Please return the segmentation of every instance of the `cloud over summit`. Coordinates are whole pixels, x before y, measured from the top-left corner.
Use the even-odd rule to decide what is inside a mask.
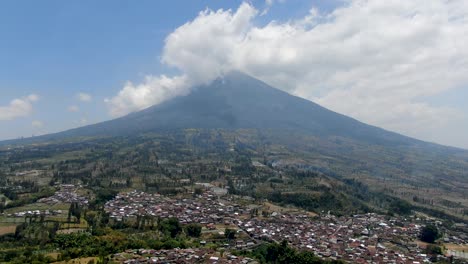
[[[464,46],[468,41],[468,4],[462,0],[445,1],[441,0],[381,1],[353,0],[327,14],[312,8],[308,15],[283,22],[272,21],[264,25],[258,25],[255,20],[261,13],[251,5],[243,2],[237,10],[206,10],[199,13],[197,17],[181,26],[167,36],[162,53],[162,63],[178,69],[182,74],[174,77],[160,76],[149,76],[140,84],[129,83],[115,96],[107,100],[112,115],[118,116],[156,104],[180,94],[187,94],[191,86],[208,82],[225,72],[232,70],[243,71],[276,87],[305,98],[313,100],[326,107],[368,123],[421,138],[450,144],[447,134],[447,127],[456,127],[457,123],[467,121],[465,113],[448,106],[434,106],[423,99],[468,85],[468,51]],[[453,134],[453,138],[462,136]]]
[[[121,91],[115,96],[106,100],[112,116],[119,116],[146,108],[177,96],[189,93],[191,87],[211,81],[225,72],[235,69],[231,56],[225,53],[233,54],[235,50],[244,39],[253,19],[257,13],[256,8],[243,2],[236,12],[229,10],[221,10],[215,11],[207,9],[199,13],[195,19],[181,26],[166,37],[161,62],[169,66],[179,69],[183,74],[172,77],[164,75],[156,76],[146,76],[143,82],[139,84],[127,83]]]

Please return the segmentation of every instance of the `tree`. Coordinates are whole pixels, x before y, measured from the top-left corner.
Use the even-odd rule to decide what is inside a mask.
[[[192,223],[194,224],[189,224],[185,227],[185,231],[188,236],[193,237],[200,237],[201,233],[202,227],[200,224]]]
[[[203,189],[201,188],[195,188],[194,191],[194,195],[199,195],[203,194]]]
[[[426,225],[421,231],[420,235],[420,239],[424,242],[430,243],[434,243],[434,242],[440,235],[437,227],[433,225]]]
[[[428,254],[435,255],[439,255],[443,253],[442,248],[436,245],[428,245],[426,248],[426,253]]]
[[[166,235],[168,235],[174,238],[182,231],[182,227],[180,223],[177,218],[170,218],[162,221],[161,222],[159,225],[159,230]]]
[[[275,243],[265,244],[253,250],[252,255],[255,258],[259,259],[262,263],[273,264],[319,264],[323,263],[334,264],[342,263],[344,262],[333,260],[330,261],[326,260],[322,260],[310,252],[304,251],[301,252],[294,249],[288,245],[287,241],[282,241],[282,244]]]
[[[20,238],[23,236],[23,231],[26,229],[27,225],[26,223],[21,223],[23,224],[18,225],[15,230],[15,238],[19,239]]]
[[[227,181],[227,185],[229,194],[238,194],[233,181],[231,178],[228,178]]]
[[[84,215],[89,227],[92,229],[94,229],[96,226],[97,225],[98,215],[96,211],[87,211]]]
[[[411,204],[403,200],[399,199],[397,199],[390,204],[390,208],[389,209],[391,213],[396,213],[400,215],[407,215],[411,213],[412,208]]]
[[[79,223],[80,223],[81,216],[82,210],[81,206],[76,202],[72,202],[69,209],[68,216],[68,222],[70,222],[71,218],[71,216],[75,216],[76,218],[76,222]]]
[[[236,231],[228,228],[226,228],[224,232],[225,237],[229,240],[235,239],[236,233]]]

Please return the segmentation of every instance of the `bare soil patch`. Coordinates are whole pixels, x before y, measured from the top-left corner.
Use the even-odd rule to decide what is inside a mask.
[[[8,234],[15,233],[16,227],[16,225],[13,225],[9,226],[0,226],[0,236],[3,235]]]

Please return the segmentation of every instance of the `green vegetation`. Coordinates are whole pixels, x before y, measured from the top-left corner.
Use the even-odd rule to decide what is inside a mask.
[[[76,219],[76,222],[79,223],[80,223],[82,212],[83,209],[81,207],[77,202],[72,202],[68,211],[68,223],[73,215]]]
[[[9,187],[1,189],[1,191],[6,197],[11,200],[7,203],[3,203],[0,209],[4,210],[5,209],[19,207],[28,204],[33,203],[42,198],[51,196],[55,193],[56,189],[51,187],[46,187],[27,189],[21,189],[21,191],[15,190]],[[25,182],[20,181],[18,186],[22,186],[21,184]]]
[[[236,238],[236,231],[228,228],[226,228],[224,232],[224,236],[227,238],[225,239],[232,240]]]
[[[172,238],[174,238],[182,232],[182,227],[177,218],[170,218],[168,219],[162,220],[159,225],[159,230],[167,236],[169,236]]]
[[[185,226],[185,231],[188,236],[198,238],[196,237],[200,237],[202,229],[202,226],[199,224],[189,224]]]
[[[314,255],[315,254],[305,251],[299,252],[288,246],[287,242],[283,241],[281,244],[273,243],[268,244],[264,244],[258,247],[252,252],[238,252],[238,254],[243,254],[256,259],[260,261],[260,263],[273,264],[315,264],[328,263],[332,264],[337,263],[343,263],[340,261],[330,261],[322,260]]]
[[[442,248],[440,246],[434,245],[428,245],[426,248],[426,253],[432,255],[439,255],[443,254]]]
[[[114,230],[108,227],[101,228],[97,227],[92,234],[88,232],[80,232],[68,234],[57,234],[58,227],[57,223],[52,224],[35,222],[30,223],[26,223],[19,225],[14,235],[7,235],[0,238],[0,262],[23,263],[48,263],[55,260],[45,256],[46,254],[40,252],[58,252],[58,261],[84,257],[99,257],[105,260],[109,254],[120,252],[130,249],[150,248],[159,249],[186,248],[193,245],[191,241],[185,238],[181,232],[182,228],[177,219],[174,218],[161,221],[158,230],[162,231],[137,232],[133,229]],[[198,231],[199,226],[193,225],[194,231]]]
[[[158,219],[154,217],[140,217],[126,221],[113,221],[103,210],[104,204],[121,192],[135,189],[190,198],[201,195],[206,187],[196,182],[209,183],[220,188],[227,188],[230,194],[252,197],[251,203],[258,205],[268,200],[286,208],[292,206],[323,214],[329,211],[336,216],[372,212],[409,216],[412,212],[419,212],[457,222],[467,221],[468,204],[466,194],[467,182],[459,178],[460,168],[466,165],[460,160],[447,160],[441,152],[420,154],[423,150],[417,148],[411,152],[400,152],[398,147],[383,150],[378,147],[365,146],[340,138],[323,140],[294,133],[283,135],[266,130],[218,130],[189,129],[114,138],[91,138],[84,141],[51,143],[0,150],[0,221],[17,230],[0,237],[0,262],[44,263],[51,262],[52,252],[56,261],[80,257],[100,257],[103,261],[110,254],[131,249],[145,248],[164,249],[200,246],[199,241],[212,237],[217,243],[207,242],[207,247],[217,248],[242,237],[230,226],[217,227],[224,235],[207,230],[202,232],[202,226],[198,224],[183,225],[176,219]],[[250,254],[266,263],[320,263],[309,253],[296,251],[288,247],[281,249],[281,244],[260,245]],[[60,184],[73,184],[81,186],[78,191],[90,201],[84,206],[71,202],[61,202],[51,205],[37,200],[53,195],[60,188]],[[35,210],[62,210],[62,214],[13,217],[14,213]],[[430,227],[421,234],[421,240],[432,243],[439,237],[438,230]],[[429,181],[424,175],[437,173],[447,180],[456,180],[453,185],[439,180]],[[253,209],[252,216],[269,217],[273,211]],[[355,155],[344,157],[339,153],[342,148],[351,149]],[[417,171],[412,171],[415,163],[422,164]],[[429,166],[429,161],[437,163],[436,167]]]
[[[438,239],[440,236],[439,231],[437,227],[433,225],[427,225],[421,230],[420,239],[423,241],[429,243],[434,243],[436,239]]]
[[[403,200],[395,200],[395,201],[391,203],[389,211],[393,214],[394,213],[401,215],[408,215],[411,213],[412,209],[412,205],[409,203]]]
[[[84,141],[57,142],[11,149],[0,149],[0,178],[6,188],[0,189],[6,200],[0,204],[0,210],[26,205],[51,195],[55,190],[55,183],[83,184],[89,186],[91,202],[89,206],[92,210],[97,209],[121,190],[138,189],[170,195],[193,191],[196,196],[202,191],[199,187],[193,187],[194,182],[217,182],[227,187],[230,193],[267,199],[285,205],[289,204],[318,212],[331,210],[334,214],[347,214],[374,211],[405,215],[416,209],[425,213],[436,212],[444,217],[453,217],[457,221],[463,221],[468,208],[468,201],[464,192],[468,186],[458,169],[465,165],[462,161],[447,160],[442,151],[431,153],[415,148],[408,152],[395,148],[372,148],[341,138],[323,140],[294,132],[247,129],[239,130],[207,129],[186,129],[124,137],[90,138]],[[444,181],[428,181],[426,175],[438,174],[441,178],[456,179],[457,184],[449,185]],[[353,155],[344,157],[341,149],[355,149]],[[417,172],[411,170],[416,163],[420,164]],[[432,194],[443,192],[445,197]]]

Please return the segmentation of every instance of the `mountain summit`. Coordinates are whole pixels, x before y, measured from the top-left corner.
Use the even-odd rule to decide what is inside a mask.
[[[244,128],[292,130],[311,135],[320,136],[339,136],[367,142],[374,144],[400,144],[419,143],[421,142],[379,128],[367,125],[356,120],[329,110],[307,100],[292,95],[272,87],[265,83],[240,72],[231,72],[207,85],[195,87],[191,93],[125,116],[120,118],[59,133],[43,136],[37,138],[47,139],[88,136],[125,135],[147,132],[189,128],[224,129],[240,129]]]

